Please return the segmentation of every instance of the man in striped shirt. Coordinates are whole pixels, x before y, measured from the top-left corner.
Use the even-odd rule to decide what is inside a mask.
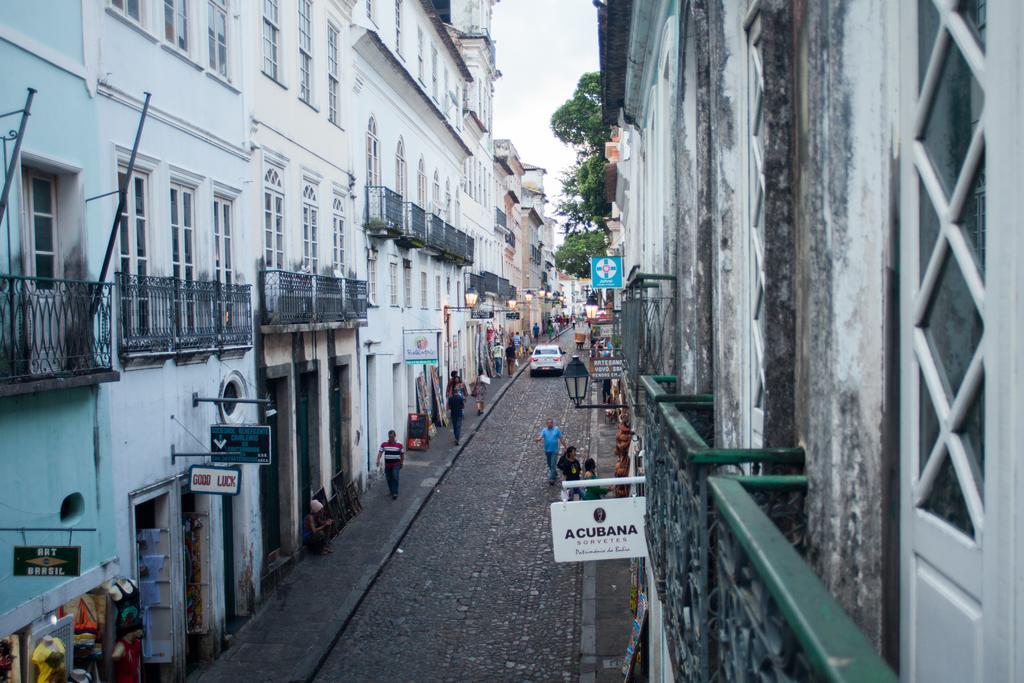
[[[377,463],[379,467],[382,456],[385,464],[385,473],[390,493],[393,500],[397,498],[399,487],[399,474],[404,461],[404,446],[396,440],[396,433],[393,429],[388,431],[388,440],[381,444],[377,456]]]

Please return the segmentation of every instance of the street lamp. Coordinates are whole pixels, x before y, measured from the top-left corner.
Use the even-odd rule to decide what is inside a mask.
[[[588,320],[596,318],[599,308],[596,296],[591,294],[588,298],[584,308]]]
[[[464,296],[466,307],[471,309],[475,307],[478,301],[479,295],[475,288],[472,286],[466,289]]]
[[[514,298],[510,298],[507,303],[509,310],[510,308],[513,312],[515,310],[518,304],[518,301]]]
[[[580,359],[578,355],[574,355],[570,362],[563,372],[563,377],[570,400],[576,408],[580,408],[588,396],[589,380],[589,373],[585,365]]]
[[[527,304],[531,303],[533,296],[532,292],[526,290],[525,295],[525,300]]]

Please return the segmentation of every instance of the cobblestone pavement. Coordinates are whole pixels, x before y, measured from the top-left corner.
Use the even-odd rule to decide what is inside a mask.
[[[558,499],[558,487],[547,486],[543,449],[533,441],[548,416],[555,418],[568,440],[585,453],[589,447],[589,410],[571,410],[561,378],[531,378],[525,372],[512,386],[444,478],[411,527],[401,547],[366,596],[318,674],[317,681],[474,681],[575,680],[579,677],[581,572],[578,564],[555,564],[551,552],[549,504]]]

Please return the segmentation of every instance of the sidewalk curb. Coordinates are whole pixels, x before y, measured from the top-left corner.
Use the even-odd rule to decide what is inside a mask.
[[[471,432],[466,435],[459,447],[444,464],[443,470],[435,483],[421,500],[411,506],[388,541],[390,549],[381,561],[375,566],[363,573],[355,583],[352,591],[339,612],[344,616],[327,646],[319,653],[309,653],[316,658],[310,670],[292,680],[296,682],[311,683],[317,675],[341,638],[355,613],[396,552],[409,530],[433,495],[441,485],[454,464],[509,389],[526,369],[528,364],[522,364],[510,381],[501,388]]]

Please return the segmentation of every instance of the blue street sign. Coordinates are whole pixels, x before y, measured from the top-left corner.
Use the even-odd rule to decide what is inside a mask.
[[[623,287],[622,256],[596,256],[591,258],[591,280],[593,289],[619,289]]]

